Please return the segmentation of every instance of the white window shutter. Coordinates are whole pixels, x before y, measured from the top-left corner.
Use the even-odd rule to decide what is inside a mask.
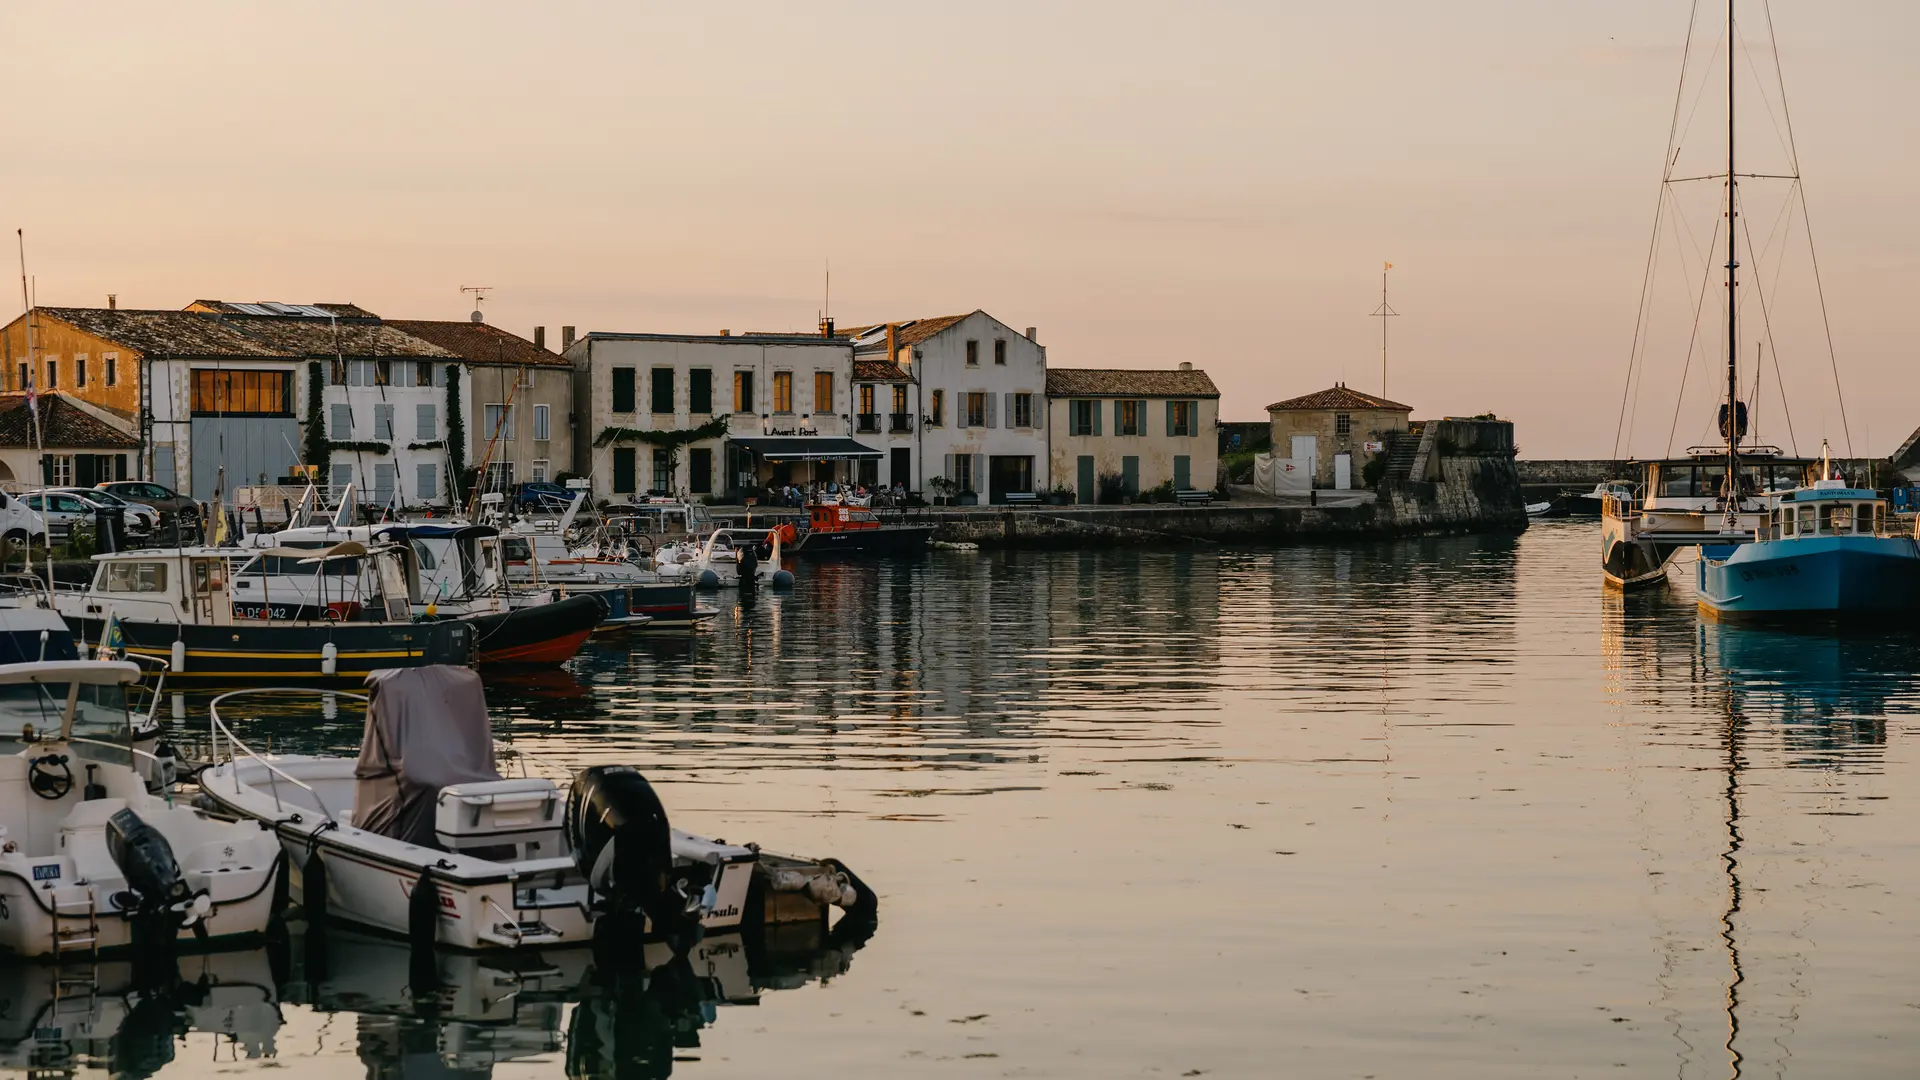
[[[972,480],[973,490],[982,495],[988,494],[989,485],[987,473],[987,456],[983,453],[975,453],[973,457],[973,473]]]
[[[998,394],[989,392],[986,396],[984,413],[987,428],[994,428],[998,426],[997,420]]]
[[[1004,404],[1004,426],[1009,429],[1016,428],[1015,403],[1017,395],[1006,394]]]
[[[955,465],[955,454],[950,453],[943,456],[943,476],[949,480],[954,480]]]

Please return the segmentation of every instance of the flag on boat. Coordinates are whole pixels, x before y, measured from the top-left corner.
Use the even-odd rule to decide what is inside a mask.
[[[104,660],[117,658],[124,650],[125,644],[121,626],[116,614],[110,616],[103,628],[103,632],[98,651],[99,658]]]

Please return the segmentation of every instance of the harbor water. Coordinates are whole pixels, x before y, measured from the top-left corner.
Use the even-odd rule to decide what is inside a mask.
[[[275,1074],[284,1080],[341,1076],[1106,1077],[1876,1076],[1908,1072],[1920,1045],[1920,878],[1914,679],[1920,636],[1807,636],[1702,623],[1680,572],[1670,589],[1628,597],[1602,589],[1594,523],[1545,522],[1520,535],[1247,550],[935,553],[914,561],[804,565],[792,592],[723,597],[716,625],[692,637],[597,637],[566,672],[490,684],[497,740],[541,769],[631,761],[654,777],[677,824],[708,835],[844,860],[881,894],[878,931],[821,968],[762,987],[756,1006],[717,1004],[668,1025],[669,1052],[588,1033],[647,1028],[645,994],[597,1000],[605,1025],[576,1023],[579,1004],[504,1006],[508,1021],[460,1025],[418,999],[405,963],[322,1001],[277,959],[272,1029],[237,1041],[198,1030],[137,1045],[81,1044],[78,1065],[140,1075]],[[344,706],[327,725],[261,717],[254,730],[280,750],[355,746],[360,717]]]

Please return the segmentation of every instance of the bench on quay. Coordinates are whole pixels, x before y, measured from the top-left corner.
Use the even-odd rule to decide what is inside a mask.
[[[1003,495],[1003,502],[1008,505],[1038,505],[1041,501],[1038,494],[1033,492],[1008,492]]]
[[[1180,490],[1175,492],[1176,501],[1181,505],[1207,505],[1213,501],[1213,492],[1206,490]]]

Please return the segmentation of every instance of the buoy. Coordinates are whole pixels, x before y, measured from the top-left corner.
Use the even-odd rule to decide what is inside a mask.
[[[321,674],[329,676],[336,674],[338,649],[334,642],[329,641],[324,644],[321,651]]]
[[[794,583],[794,576],[789,570],[781,569],[775,571],[771,578],[771,584],[776,588],[790,588]]]
[[[720,580],[716,572],[710,569],[701,570],[697,582],[700,587],[706,589],[717,589],[720,585]]]
[[[425,615],[430,618],[437,617],[438,613],[438,609],[437,602],[429,602],[425,609]]]
[[[171,647],[171,669],[175,672],[182,672],[186,670],[187,652],[186,644],[183,639],[176,638]]]

